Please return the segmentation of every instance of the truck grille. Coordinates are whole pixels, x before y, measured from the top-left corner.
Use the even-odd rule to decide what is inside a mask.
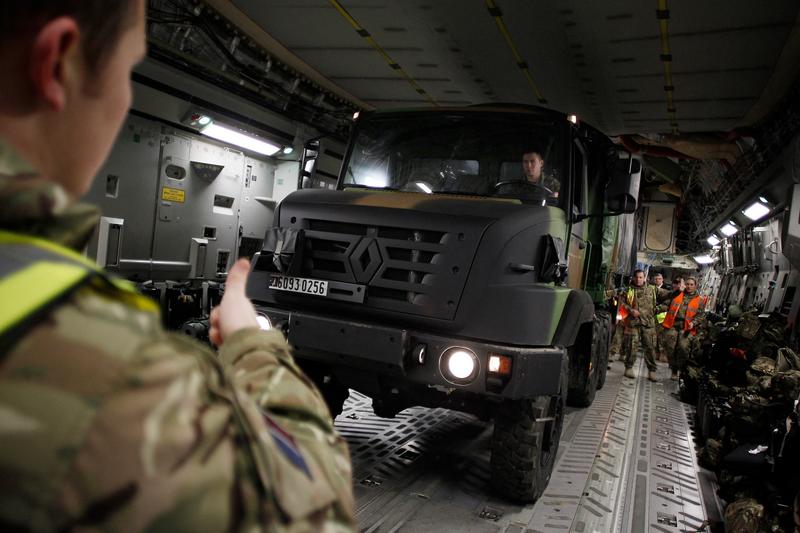
[[[378,308],[450,318],[454,313],[463,282],[459,272],[467,269],[463,255],[457,252],[459,241],[464,239],[463,234],[420,228],[413,229],[307,219],[303,274],[307,277],[367,285],[365,305]]]

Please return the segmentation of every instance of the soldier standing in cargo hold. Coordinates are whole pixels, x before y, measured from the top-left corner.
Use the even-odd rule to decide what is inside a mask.
[[[700,296],[697,292],[697,282],[695,278],[689,276],[685,281],[685,290],[671,300],[667,313],[662,325],[666,332],[665,340],[666,340],[667,353],[670,357],[671,380],[678,380],[680,370],[685,364],[697,340],[697,324],[703,317],[707,298]]]
[[[646,283],[646,278],[643,270],[636,270],[633,275],[631,287],[622,295],[621,306],[625,311],[626,316],[623,322],[624,330],[622,352],[626,369],[624,376],[630,378],[634,378],[633,364],[635,360],[634,343],[636,339],[642,350],[645,362],[648,369],[648,379],[656,382],[655,344],[655,316],[659,289]]]
[[[130,69],[145,56],[145,0],[55,0],[31,2],[7,1],[0,3],[0,218],[0,522],[3,530],[66,531],[78,530],[109,531],[354,531],[351,467],[346,444],[336,432],[321,395],[296,364],[280,332],[260,330],[254,308],[244,294],[249,264],[242,260],[230,270],[224,298],[211,315],[211,340],[220,347],[218,353],[162,329],[157,306],[127,282],[102,271],[79,253],[92,234],[100,210],[74,201],[85,193],[108,152],[131,102]]]
[[[657,309],[656,312],[656,324],[655,328],[656,332],[655,338],[656,342],[656,360],[659,362],[668,362],[664,349],[664,342],[662,334],[661,322],[663,321],[664,313]],[[651,284],[658,289],[660,294],[666,294],[667,289],[664,285],[663,273],[657,272],[652,275]],[[665,299],[659,296],[659,304]]]

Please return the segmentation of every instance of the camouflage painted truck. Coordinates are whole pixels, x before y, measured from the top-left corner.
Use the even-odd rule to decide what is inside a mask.
[[[635,211],[640,169],[638,160],[621,158],[608,138],[589,126],[570,122],[564,114],[534,107],[476,107],[363,113],[355,124],[335,190],[307,189],[290,194],[280,205],[261,252],[255,257],[248,292],[259,312],[285,331],[301,365],[317,381],[335,416],[352,388],[372,397],[375,414],[390,418],[409,406],[447,407],[494,420],[491,464],[492,484],[502,495],[517,501],[535,501],[547,484],[555,460],[567,397],[575,404],[588,406],[605,377],[609,339],[609,314],[603,310],[606,269],[602,268],[604,221],[609,214]],[[535,151],[544,159],[543,173],[536,184],[523,178],[522,157]]]

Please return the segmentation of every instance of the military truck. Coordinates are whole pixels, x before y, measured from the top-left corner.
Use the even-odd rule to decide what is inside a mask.
[[[462,410],[494,421],[491,464],[491,483],[502,495],[517,501],[535,501],[547,484],[555,461],[567,396],[577,405],[588,405],[605,378],[610,320],[604,306],[606,279],[603,238],[606,217],[635,211],[641,162],[619,152],[605,135],[567,115],[542,108],[510,105],[362,113],[354,125],[335,190],[306,189],[290,194],[278,207],[260,253],[254,259],[248,289],[259,313],[285,332],[301,365],[319,385],[335,417],[351,388],[372,397],[375,414],[389,418],[408,407],[418,405]],[[522,156],[533,152],[543,160],[540,176],[523,176]]]

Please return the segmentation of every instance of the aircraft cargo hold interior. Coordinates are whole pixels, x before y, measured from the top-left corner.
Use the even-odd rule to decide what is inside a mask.
[[[11,531],[98,530],[449,532],[800,532],[800,5],[794,0],[543,2],[502,0],[120,0],[112,2],[56,0],[0,4],[0,166],[0,529]]]

